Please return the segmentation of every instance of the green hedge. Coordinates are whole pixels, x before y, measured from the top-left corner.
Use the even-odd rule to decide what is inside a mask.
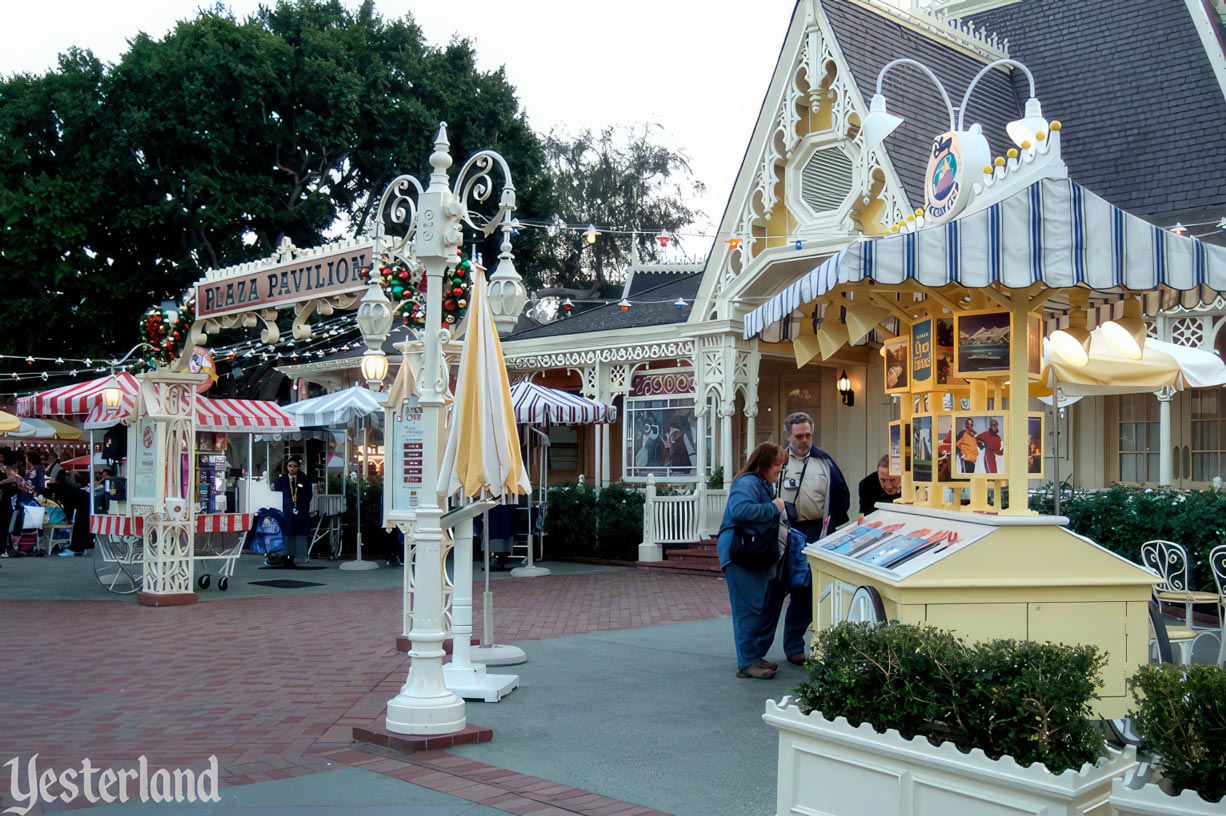
[[[1053,774],[1094,762],[1102,755],[1104,743],[1092,720],[1091,706],[1106,657],[1095,647],[1001,640],[970,646],[950,632],[929,627],[894,623],[844,623],[820,632],[815,638],[806,681],[795,690],[802,711],[818,711],[828,719],[843,716],[853,725],[867,723],[879,731],[896,728],[905,739],[920,735],[937,744],[951,740],[962,752],[978,747],[993,759],[1009,755],[1025,766],[1041,761]]]
[[[1129,681],[1137,707],[1130,714],[1136,728],[1147,740],[1148,750],[1159,757],[1163,775],[1173,786],[1176,793],[1186,788],[1194,790],[1204,799],[1215,803],[1226,796],[1226,672],[1217,666],[1199,665],[1176,666],[1168,665],[1142,665]]]
[[[1226,492],[1196,491],[1117,485],[1103,491],[1062,491],[1060,514],[1069,517],[1069,528],[1136,563],[1140,563],[1140,545],[1148,540],[1165,539],[1184,545],[1194,563],[1193,587],[1209,591],[1216,591],[1207,557],[1212,548],[1226,542]],[[1054,512],[1054,499],[1050,492],[1031,497],[1030,508],[1046,515]]]
[[[642,540],[642,519],[644,499],[641,493],[622,483],[614,483],[602,489],[598,498],[591,485],[565,484],[550,488],[547,495],[548,509],[545,520],[545,530],[550,553],[558,556],[637,561],[638,547]]]

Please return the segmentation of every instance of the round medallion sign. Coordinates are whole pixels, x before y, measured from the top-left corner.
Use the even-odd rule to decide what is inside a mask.
[[[962,199],[964,167],[962,147],[958,133],[950,132],[941,135],[934,139],[927,170],[926,189],[926,219],[936,222],[946,220],[955,214]]]

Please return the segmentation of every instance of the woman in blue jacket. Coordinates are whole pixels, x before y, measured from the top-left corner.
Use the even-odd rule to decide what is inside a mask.
[[[773,443],[763,443],[752,452],[743,470],[737,475],[730,489],[717,543],[718,554],[730,597],[738,667],[737,676],[743,678],[772,679],[778,670],[778,664],[764,659],[772,644],[784,596],[774,580],[778,565],[749,570],[732,562],[730,554],[734,536],[743,533],[770,536],[770,540],[776,540],[784,500],[775,496],[775,488],[787,453]]]

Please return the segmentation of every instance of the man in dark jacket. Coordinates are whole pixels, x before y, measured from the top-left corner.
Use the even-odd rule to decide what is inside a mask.
[[[842,472],[831,457],[812,443],[814,426],[812,418],[807,413],[797,412],[786,417],[784,424],[788,453],[788,460],[780,476],[779,495],[787,503],[789,518],[793,528],[802,531],[811,543],[849,520],[850,491]],[[806,654],[804,635],[812,619],[812,588],[791,589],[789,604],[785,615],[784,648],[790,662],[803,666]]]

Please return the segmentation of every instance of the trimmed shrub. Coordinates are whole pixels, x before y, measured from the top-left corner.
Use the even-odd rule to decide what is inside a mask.
[[[845,623],[820,632],[815,639],[806,681],[794,691],[804,712],[818,711],[828,719],[843,716],[853,725],[866,723],[879,731],[896,728],[905,739],[921,735],[934,744],[951,741],[963,752],[978,747],[993,759],[1009,755],[1024,766],[1039,762],[1054,774],[1094,762],[1103,754],[1103,740],[1093,724],[1091,706],[1105,658],[1095,647],[1001,640],[970,646],[950,632],[929,627],[894,623]]]
[[[1147,739],[1149,750],[1158,756],[1163,775],[1170,783],[1175,794],[1185,789],[1194,790],[1207,801],[1216,802],[1226,796],[1226,672],[1217,666],[1203,665],[1176,666],[1166,665],[1143,665],[1131,676],[1129,684],[1137,707],[1130,714],[1137,731]]]
[[[596,495],[594,489],[588,485],[571,483],[551,487],[547,493],[548,511],[545,516],[544,529],[551,554],[559,556],[596,557]]]
[[[638,546],[642,543],[643,531],[643,511],[645,496],[622,482],[605,486],[600,492],[596,504],[597,521],[596,526],[597,551],[602,558],[633,561],[638,559]]]

